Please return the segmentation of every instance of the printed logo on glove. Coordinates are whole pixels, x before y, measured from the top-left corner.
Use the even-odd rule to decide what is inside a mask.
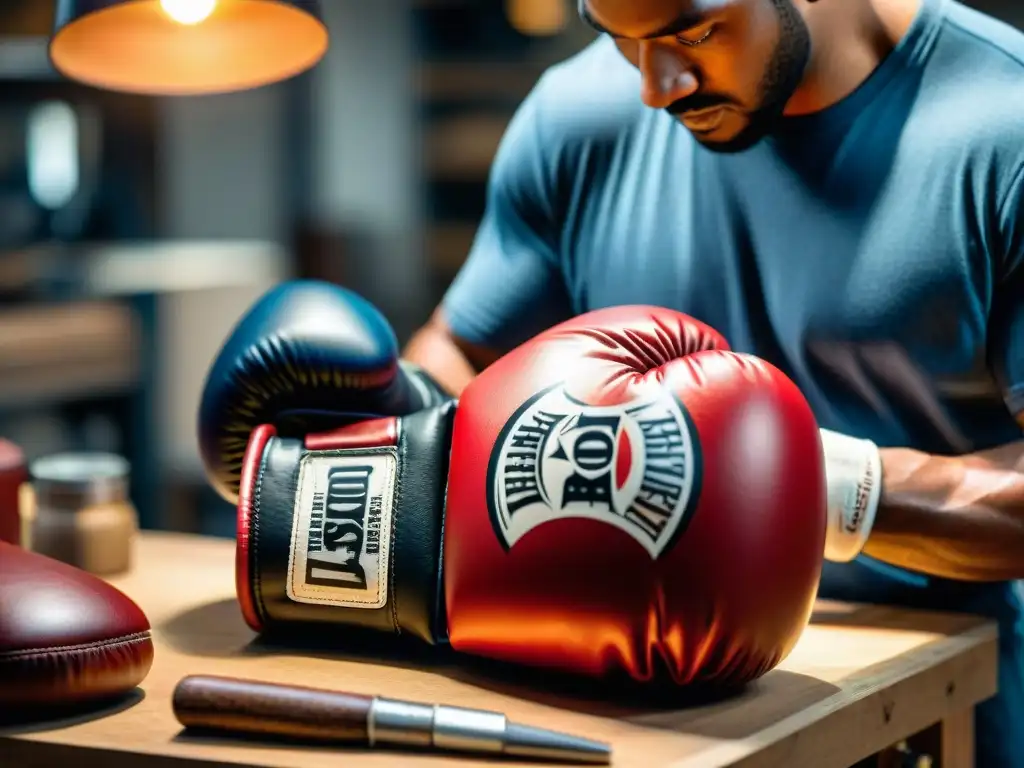
[[[288,597],[299,602],[320,603],[349,607],[380,608],[386,603],[393,495],[398,459],[392,448],[352,456],[310,455],[303,459],[299,472],[299,495],[296,506],[286,589]]]
[[[537,527],[554,520],[576,517],[607,523],[634,538],[655,561],[674,544],[695,509],[699,489],[695,483],[698,458],[684,406],[668,390],[661,390],[658,397],[605,406],[587,404],[569,394],[563,385],[556,385],[526,402],[501,431],[488,465],[489,511],[497,535],[507,549]]]

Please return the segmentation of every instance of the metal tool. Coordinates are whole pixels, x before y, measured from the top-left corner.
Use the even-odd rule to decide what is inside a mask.
[[[586,764],[609,764],[612,753],[609,744],[510,722],[505,715],[496,712],[443,705],[422,704],[382,697],[215,676],[196,675],[183,678],[174,689],[173,708],[179,723],[190,728],[226,730],[286,737],[364,743],[371,747],[391,745]]]

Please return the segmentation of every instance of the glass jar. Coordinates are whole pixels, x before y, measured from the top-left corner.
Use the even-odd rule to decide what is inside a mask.
[[[30,464],[31,508],[27,544],[30,549],[100,576],[108,576],[122,573],[130,567],[133,541],[138,527],[137,513],[129,498],[129,464],[123,457],[104,453],[64,453],[38,459]]]

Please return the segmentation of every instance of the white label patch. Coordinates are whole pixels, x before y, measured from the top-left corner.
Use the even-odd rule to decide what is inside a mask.
[[[381,608],[387,603],[387,593],[394,483],[397,471],[397,453],[393,448],[358,453],[346,452],[342,455],[323,452],[307,455],[300,465],[289,560],[289,573],[286,588],[289,599],[299,602],[358,608]]]
[[[660,557],[683,531],[699,494],[699,458],[688,421],[678,400],[667,389],[653,399],[606,406],[590,406],[572,397],[558,386],[525,403],[505,426],[492,452],[488,474],[489,502],[492,525],[507,548],[545,522],[567,518],[586,518],[612,525],[638,541],[653,559]]]

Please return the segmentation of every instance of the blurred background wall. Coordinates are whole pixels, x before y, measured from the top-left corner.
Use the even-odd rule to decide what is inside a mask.
[[[156,99],[99,92],[63,81],[49,70],[44,49],[54,13],[52,0],[0,0],[0,435],[19,443],[31,458],[63,450],[113,450],[130,458],[133,496],[144,526],[233,535],[233,511],[206,489],[195,442],[195,412],[206,369],[235,320],[268,286],[292,276],[319,277],[348,285],[378,304],[392,321],[401,342],[429,315],[464,258],[481,214],[489,163],[510,116],[544,69],[587,45],[592,35],[575,17],[574,0],[327,0],[322,4],[332,37],[329,55],[314,70],[287,83],[239,94],[193,99]],[[1024,27],[1024,6],[1017,0],[973,0],[974,6]]]

